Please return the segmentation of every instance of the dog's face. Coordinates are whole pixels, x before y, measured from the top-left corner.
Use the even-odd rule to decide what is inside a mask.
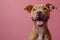
[[[32,20],[36,22],[37,22],[37,24],[41,24],[41,25],[48,21],[50,15],[50,11],[52,11],[55,7],[51,4],[47,3],[47,4],[35,5],[36,6],[30,5],[29,5],[24,9],[27,10],[29,12],[30,12]],[[40,23],[40,22],[41,22],[42,23]]]
[[[41,4],[42,5],[36,5],[32,8],[31,12],[31,16],[33,20],[38,21],[43,20],[41,19],[46,20],[44,19],[50,16],[48,15],[50,15],[48,10],[49,10],[45,5]]]

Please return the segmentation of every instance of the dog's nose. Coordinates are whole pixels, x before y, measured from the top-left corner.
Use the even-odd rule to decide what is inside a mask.
[[[37,13],[38,16],[41,16],[42,14],[41,10],[40,12],[39,10]]]

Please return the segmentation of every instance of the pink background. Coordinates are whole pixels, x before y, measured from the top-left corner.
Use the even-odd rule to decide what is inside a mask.
[[[51,3],[56,4],[54,5],[58,8],[56,11],[56,9],[51,12],[51,15],[48,23],[48,27],[52,36],[52,39],[55,40],[60,40],[60,0],[0,0],[0,40],[28,40],[28,38],[33,26],[33,22],[30,17],[30,14],[26,11],[24,10],[24,6],[25,7],[30,4],[36,5],[35,4],[47,3]]]

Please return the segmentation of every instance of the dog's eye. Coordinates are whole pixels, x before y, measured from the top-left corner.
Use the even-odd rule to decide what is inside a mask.
[[[35,9],[34,7],[33,11],[37,10]]]
[[[47,10],[47,8],[43,8],[43,10]]]

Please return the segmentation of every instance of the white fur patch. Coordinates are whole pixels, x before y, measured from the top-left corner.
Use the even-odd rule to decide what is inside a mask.
[[[39,28],[39,34],[38,32],[39,35],[38,40],[43,40],[43,34],[44,30],[41,26],[41,28]]]
[[[43,40],[43,34],[44,30],[44,28],[42,27],[39,28],[39,34],[38,32],[39,36],[37,40]],[[46,35],[45,34],[44,36],[45,36],[44,39],[44,40],[48,40]]]

